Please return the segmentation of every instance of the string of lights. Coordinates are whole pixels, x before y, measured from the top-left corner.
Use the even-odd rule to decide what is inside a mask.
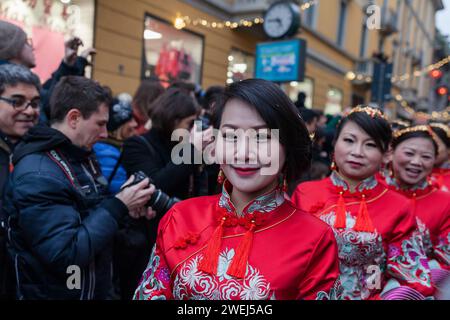
[[[445,110],[441,112],[437,112],[435,111],[430,114],[429,114],[422,112],[417,112],[410,106],[406,100],[404,100],[403,96],[399,94],[400,95],[396,95],[395,99],[408,114],[413,118],[418,118],[425,119],[428,121],[432,120],[433,121],[443,121],[447,122],[450,121],[450,106],[448,106]]]
[[[400,76],[395,76],[391,78],[392,82],[396,83],[411,79],[413,77],[419,77],[428,74],[434,70],[439,70],[444,66],[450,63],[450,55],[440,61],[429,65],[425,67],[420,70],[417,70],[412,73],[406,73]],[[359,73],[355,71],[348,71],[346,74],[346,78],[351,81],[356,79],[361,81],[364,80],[368,83],[372,82],[372,77]]]
[[[264,19],[261,17],[250,19],[242,19],[238,21],[233,21],[229,20],[225,21],[208,21],[207,19],[199,18],[192,18],[188,16],[179,14],[175,19],[173,24],[176,29],[181,30],[189,25],[205,27],[205,28],[220,29],[228,28],[229,29],[235,29],[239,27],[247,27],[249,28],[263,23]],[[300,5],[300,10],[303,11],[307,10],[317,4],[319,0],[311,0]]]

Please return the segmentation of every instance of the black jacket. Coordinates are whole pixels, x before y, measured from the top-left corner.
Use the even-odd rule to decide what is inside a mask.
[[[140,137],[132,137],[124,143],[123,150],[123,165],[129,176],[138,171],[142,171],[147,175],[153,179],[155,186],[163,191],[172,197],[176,197],[180,199],[186,199],[194,195],[189,192],[196,166],[193,164],[184,164],[176,165],[171,160],[171,156],[172,148],[177,144],[167,141],[159,131],[153,129],[142,136],[151,146],[151,149],[142,141]],[[189,145],[192,157],[190,162],[193,163],[194,149],[193,145]]]
[[[9,177],[10,165],[10,158],[15,147],[0,130],[0,206],[1,208],[1,203],[4,193],[4,189]]]
[[[100,172],[90,153],[73,145],[70,140],[59,131],[43,126],[37,126],[29,131],[20,144],[16,147],[13,160],[15,166],[7,188],[4,203],[9,227],[8,250],[15,266],[18,292],[17,299],[108,299],[111,288],[111,271],[112,241],[118,227],[118,220],[129,211],[118,198],[105,198],[106,188]],[[68,288],[67,283],[77,284],[70,272],[72,266],[81,270],[79,286],[72,290]],[[53,161],[47,152],[56,151],[64,162]]]
[[[3,199],[5,187],[9,177],[10,165],[10,160],[14,147],[14,146],[2,132],[0,132],[0,300],[5,299],[13,299],[15,284],[13,280],[13,268],[7,257],[7,253],[6,244],[7,240],[6,219],[2,212],[1,208],[3,208]]]

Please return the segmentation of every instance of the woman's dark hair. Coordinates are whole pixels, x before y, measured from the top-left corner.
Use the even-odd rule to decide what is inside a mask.
[[[133,101],[133,105],[138,108],[141,114],[150,118],[152,117],[152,105],[155,100],[164,92],[164,88],[158,81],[152,80],[146,80],[141,83],[134,96]]]
[[[169,140],[176,125],[176,121],[195,115],[199,114],[200,108],[192,97],[192,96],[186,93],[182,89],[174,88],[169,88],[153,103],[152,110],[152,118],[153,128],[162,133]]]
[[[359,126],[362,129],[374,140],[377,147],[383,154],[388,150],[390,143],[392,139],[392,130],[390,125],[388,121],[378,115],[371,116],[366,112],[362,111],[360,112],[354,112],[343,118],[338,125],[335,136],[334,143],[335,144],[339,137],[344,127],[348,122],[352,122]]]
[[[285,146],[286,154],[286,161],[285,168],[288,181],[294,181],[298,179],[302,173],[309,169],[311,161],[311,141],[308,131],[295,106],[286,94],[281,90],[279,86],[271,82],[259,79],[249,79],[243,81],[234,83],[226,87],[225,91],[218,100],[214,109],[213,122],[216,129],[220,127],[221,119],[227,102],[233,99],[237,99],[254,107],[261,117],[266,123],[269,129],[279,129],[280,136],[279,137],[281,145]]]
[[[438,145],[437,144],[430,132],[424,130],[422,131],[412,131],[404,133],[399,136],[394,135],[393,141],[392,142],[392,146],[394,150],[402,143],[407,140],[415,138],[423,138],[427,139],[431,141],[435,149],[435,156],[437,156],[439,151]],[[408,130],[408,128],[407,127],[406,129],[405,129],[399,131]],[[413,128],[415,127],[411,127],[409,128]]]
[[[444,129],[440,127],[441,125],[436,125],[430,124],[431,128],[436,135],[443,141],[447,148],[450,148],[450,139],[447,133]],[[442,123],[442,126],[446,126],[444,125]]]

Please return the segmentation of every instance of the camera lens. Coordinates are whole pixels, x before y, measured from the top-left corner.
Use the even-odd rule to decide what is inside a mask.
[[[179,199],[170,197],[159,189],[157,189],[154,193],[151,198],[147,204],[148,207],[152,207],[152,209],[156,211],[158,215],[161,215],[165,213],[176,203],[180,201]]]

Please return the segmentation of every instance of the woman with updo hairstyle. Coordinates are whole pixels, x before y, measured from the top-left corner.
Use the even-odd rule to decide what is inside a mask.
[[[430,126],[433,131],[437,137],[438,151],[438,155],[435,162],[433,171],[432,176],[432,180],[436,183],[440,190],[447,192],[450,192],[450,164],[449,160],[450,144],[450,129],[447,125],[440,123],[431,123]]]
[[[432,283],[439,288],[446,278],[450,277],[449,267],[450,263],[450,194],[439,190],[437,186],[431,180],[431,175],[438,152],[438,138],[430,126],[423,125],[406,128],[395,132],[393,142],[393,161],[380,176],[382,182],[392,190],[408,198],[411,204],[413,212],[417,219],[418,228],[422,238],[424,248],[429,260],[429,264],[432,274]]]
[[[377,181],[376,176],[381,167],[392,137],[391,127],[380,110],[365,106],[360,106],[355,108],[338,123],[334,149],[334,159],[331,176],[323,180],[303,183],[298,186],[292,197],[293,202],[302,209],[320,218],[332,227],[339,246],[340,279],[344,292],[342,298],[354,300],[415,298],[420,297],[424,298],[434,295],[434,289],[430,282],[430,271],[424,262],[426,257],[416,235],[417,226],[409,201]]]
[[[287,182],[298,178],[309,167],[311,159],[311,141],[305,125],[289,98],[275,83],[257,79],[250,79],[232,84],[227,88],[215,106],[215,116],[216,139],[212,153],[222,169],[217,180],[222,186],[222,192],[218,195],[191,199],[175,204],[160,222],[157,242],[147,269],[135,294],[135,299],[145,300],[158,299],[251,300],[335,299],[339,296],[337,245],[332,231],[325,223],[294,206],[286,195]]]

